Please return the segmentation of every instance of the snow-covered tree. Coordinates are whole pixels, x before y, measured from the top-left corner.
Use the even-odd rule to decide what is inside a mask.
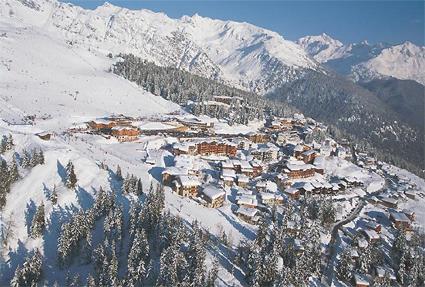
[[[74,166],[72,162],[70,161],[69,161],[66,167],[66,179],[65,184],[68,188],[73,189],[74,189],[77,182],[77,178],[75,173],[74,170]]]
[[[31,236],[34,238],[41,236],[43,231],[44,231],[45,225],[45,213],[44,204],[43,201],[37,209],[36,212],[32,221],[31,228]]]

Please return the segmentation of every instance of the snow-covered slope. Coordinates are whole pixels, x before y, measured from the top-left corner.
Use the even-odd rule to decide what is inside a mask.
[[[421,47],[408,42],[393,46],[383,43],[371,44],[365,41],[345,45],[325,34],[315,36],[307,36],[299,39],[297,42],[306,52],[319,62],[342,74],[351,76],[356,80],[370,80],[378,78],[391,77],[414,80],[422,84],[425,84],[425,47]]]
[[[77,46],[89,47],[94,50],[116,53],[123,52],[131,53],[164,66],[175,66],[210,78],[223,80],[251,90],[262,92],[290,79],[306,68],[319,69],[318,64],[313,60],[297,45],[274,32],[245,23],[215,20],[195,15],[191,17],[185,16],[180,19],[172,19],[161,13],[156,13],[146,10],[129,10],[106,3],[94,10],[86,10],[70,4],[59,3],[55,0],[7,0],[0,2],[0,15],[17,19],[43,28],[53,33],[60,34]]]
[[[164,113],[179,109],[177,105],[144,91],[139,87],[107,71],[112,63],[105,55],[76,46],[67,44],[59,38],[53,37],[40,28],[33,26],[21,25],[14,20],[5,19],[0,22],[0,34],[2,35],[0,43],[0,118],[11,121],[15,121],[25,115],[35,115],[39,117],[62,117],[67,119],[71,116],[98,116],[108,114],[112,112],[130,114],[135,116],[158,113]]]
[[[368,80],[376,78],[389,77],[389,76],[404,80],[408,79],[417,81],[422,84],[425,84],[425,47],[420,47],[406,41],[405,43],[382,50],[380,54],[373,58],[363,63],[354,66],[352,70],[353,76],[358,80]]]

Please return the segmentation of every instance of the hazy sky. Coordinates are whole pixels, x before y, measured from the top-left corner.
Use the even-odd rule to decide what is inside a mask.
[[[324,32],[345,43],[367,40],[372,43],[381,42],[396,43],[410,41],[420,45],[424,45],[424,1],[302,1],[259,1],[247,0],[243,1],[227,0],[198,0],[188,1],[176,0],[172,1],[154,0],[147,1],[135,0],[109,0],[112,4],[133,9],[148,9],[157,12],[163,12],[173,18],[179,18],[183,15],[192,15],[196,13],[202,16],[227,20],[243,21],[276,31],[285,38],[293,40],[306,35],[316,35]],[[89,0],[61,0],[65,2],[70,2],[83,7],[93,9],[102,4],[105,1]]]

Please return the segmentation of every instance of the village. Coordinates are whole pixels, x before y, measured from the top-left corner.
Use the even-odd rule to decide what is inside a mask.
[[[206,117],[197,117],[190,115],[170,114],[166,116],[138,119],[121,115],[94,119],[72,127],[66,132],[74,137],[80,134],[96,135],[120,144],[136,144],[145,137],[158,136],[165,139],[156,151],[146,150],[141,161],[157,169],[156,179],[178,196],[186,197],[207,208],[218,209],[228,206],[243,224],[256,225],[262,216],[271,216],[273,209],[278,209],[285,204],[299,205],[306,197],[329,198],[337,208],[337,215],[330,227],[332,234],[328,244],[324,249],[326,265],[331,265],[340,256],[332,245],[337,237],[342,238],[343,245],[349,245],[355,240],[353,258],[369,245],[379,240],[391,245],[398,229],[408,234],[416,228],[415,212],[405,207],[419,198],[425,198],[425,193],[407,178],[400,178],[385,164],[376,160],[366,153],[354,151],[348,140],[337,142],[326,134],[326,126],[300,114],[285,118],[270,118],[258,125],[256,130],[236,133],[237,128],[221,128],[223,124]],[[375,277],[388,277],[397,280],[391,266],[384,266],[372,274],[354,274],[352,283],[356,286],[369,286]],[[167,154],[166,163],[158,168],[154,154],[159,150]],[[332,278],[334,270],[333,265],[325,275]]]

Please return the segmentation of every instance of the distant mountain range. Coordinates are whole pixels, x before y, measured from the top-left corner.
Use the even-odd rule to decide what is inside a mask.
[[[370,44],[366,41],[346,45],[332,38],[326,34],[316,36],[307,36],[299,39],[297,42],[302,48],[318,62],[340,74],[348,76],[355,80],[364,82],[369,80],[393,77],[403,80],[414,80],[425,85],[425,47],[419,47],[410,42],[405,42],[401,44],[392,46],[386,43]]]

